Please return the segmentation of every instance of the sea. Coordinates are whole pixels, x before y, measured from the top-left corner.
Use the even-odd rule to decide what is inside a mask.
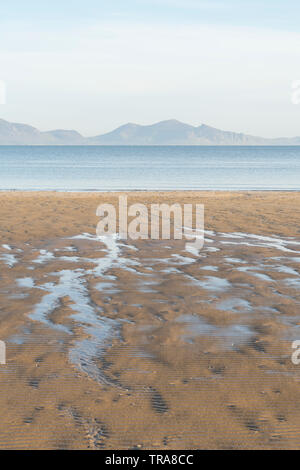
[[[300,146],[0,146],[0,190],[44,191],[101,191],[160,190],[285,190],[293,191],[300,190]]]

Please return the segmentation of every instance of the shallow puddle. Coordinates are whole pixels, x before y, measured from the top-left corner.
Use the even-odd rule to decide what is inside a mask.
[[[247,325],[237,324],[222,327],[209,324],[202,316],[186,314],[180,316],[175,320],[179,323],[182,323],[186,325],[186,332],[182,335],[183,339],[188,341],[198,336],[207,336],[216,337],[222,339],[225,345],[233,347],[248,341],[253,336],[253,332]]]

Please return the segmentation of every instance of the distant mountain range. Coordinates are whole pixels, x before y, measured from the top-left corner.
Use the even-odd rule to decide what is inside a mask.
[[[43,132],[31,126],[18,123],[13,123],[0,119],[0,145],[250,145],[300,145],[300,137],[271,139],[253,136],[241,133],[220,130],[203,124],[197,127],[192,126],[175,120],[170,120],[164,121],[150,125],[141,125],[129,123],[122,126],[108,133],[92,137],[84,137],[75,130],[56,130]]]

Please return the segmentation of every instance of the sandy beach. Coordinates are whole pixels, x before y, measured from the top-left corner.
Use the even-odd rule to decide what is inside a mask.
[[[0,192],[0,339],[6,343],[6,365],[0,365],[0,448],[19,449],[280,449],[299,448],[300,420],[299,401],[300,366],[292,363],[292,341],[299,339],[300,264],[299,192],[217,192],[176,191],[170,192],[132,192],[127,194],[129,203],[158,203],[205,204],[206,241],[198,255],[186,252],[184,240],[127,240],[108,245],[96,238],[96,207],[103,202],[118,205],[118,193]]]

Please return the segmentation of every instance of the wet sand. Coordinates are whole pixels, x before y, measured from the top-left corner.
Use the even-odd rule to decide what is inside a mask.
[[[300,236],[299,219],[300,193],[294,192],[137,192],[128,194],[128,203],[200,203],[205,205],[206,242],[198,254],[185,251],[185,240],[99,240],[96,236],[96,207],[103,202],[118,203],[118,193],[0,193],[0,338],[7,344],[7,365],[0,365],[0,448],[67,449],[247,449],[259,448],[276,449],[299,448],[300,417],[299,398],[300,365],[291,363],[292,341],[300,338]]]

